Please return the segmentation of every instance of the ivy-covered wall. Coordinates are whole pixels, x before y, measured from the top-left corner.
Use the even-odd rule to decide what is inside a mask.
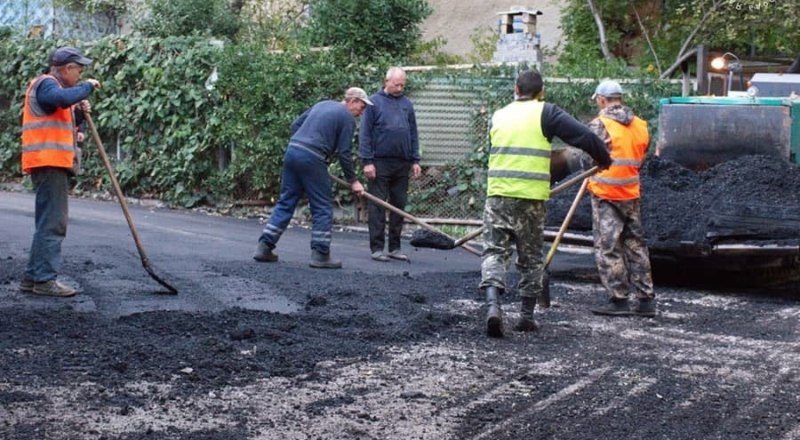
[[[116,164],[117,173],[125,194],[163,198],[172,203],[188,206],[232,197],[269,199],[277,196],[281,162],[292,119],[319,99],[341,99],[344,90],[350,85],[379,84],[378,68],[341,65],[343,55],[328,51],[312,51],[300,48],[271,54],[258,45],[219,45],[204,38],[170,37],[164,39],[118,38],[100,39],[89,46],[74,42],[42,40],[8,41],[0,42],[0,121],[0,177],[7,179],[20,177],[19,156],[20,117],[26,84],[45,69],[48,55],[58,45],[76,45],[95,61],[84,73],[84,78],[97,78],[103,85],[91,98],[94,118],[104,144],[109,151],[124,159]],[[79,176],[77,190],[93,190],[107,184],[101,164],[89,144],[84,176]],[[218,79],[210,91],[206,86],[216,67]]]

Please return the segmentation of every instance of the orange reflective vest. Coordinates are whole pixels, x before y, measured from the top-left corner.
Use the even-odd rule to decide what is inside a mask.
[[[58,108],[51,114],[45,114],[40,105],[36,95],[39,84],[46,78],[57,80],[52,75],[41,75],[30,82],[26,92],[23,110],[22,125],[22,171],[28,175],[34,167],[49,167],[72,168],[75,152],[75,145],[73,111],[72,107]]]
[[[607,131],[611,140],[611,148],[610,155],[613,161],[608,169],[596,174],[589,179],[588,190],[598,197],[609,200],[631,200],[640,198],[640,189],[639,170],[647,150],[649,142],[649,135],[646,122],[637,117],[627,126],[605,116],[598,117]]]

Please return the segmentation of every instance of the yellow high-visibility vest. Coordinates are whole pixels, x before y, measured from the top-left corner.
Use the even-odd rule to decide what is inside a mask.
[[[491,146],[488,169],[487,195],[536,200],[548,200],[550,193],[550,172],[551,144],[543,134],[541,124],[544,102],[532,100],[516,101],[495,112],[492,118],[491,137]]]

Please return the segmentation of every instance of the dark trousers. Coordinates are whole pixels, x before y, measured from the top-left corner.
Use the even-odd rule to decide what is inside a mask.
[[[333,213],[331,180],[328,173],[328,165],[324,160],[307,151],[290,146],[287,150],[284,159],[281,187],[279,200],[273,210],[269,220],[265,227],[259,240],[274,249],[281,236],[290,222],[300,198],[304,195],[308,197],[312,218],[312,227],[311,248],[323,254],[329,254],[330,250]]]
[[[40,282],[50,281],[57,277],[61,264],[61,252],[62,242],[66,236],[68,215],[69,170],[63,168],[49,167],[34,168],[30,175],[36,192],[35,203],[35,226],[25,278]]]
[[[368,189],[369,193],[404,211],[406,205],[410,170],[413,163],[400,159],[384,159],[376,158],[373,162],[376,168],[376,178],[369,182]],[[385,243],[386,223],[386,214],[384,208],[369,202],[368,211],[369,239],[371,252],[383,251]],[[403,217],[390,211],[389,217],[388,234],[389,239],[388,250],[390,252],[401,249],[401,236],[403,224]]]

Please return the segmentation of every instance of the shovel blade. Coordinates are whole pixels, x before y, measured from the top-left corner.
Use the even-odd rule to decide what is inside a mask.
[[[550,275],[548,270],[545,270],[542,277],[543,288],[541,293],[537,298],[537,304],[542,308],[548,308],[551,306],[550,287]]]
[[[178,290],[173,286],[164,280],[156,274],[149,264],[144,264],[143,267],[153,280],[154,280],[159,284],[168,290],[165,292],[157,292],[160,293],[174,295],[178,294]]]

